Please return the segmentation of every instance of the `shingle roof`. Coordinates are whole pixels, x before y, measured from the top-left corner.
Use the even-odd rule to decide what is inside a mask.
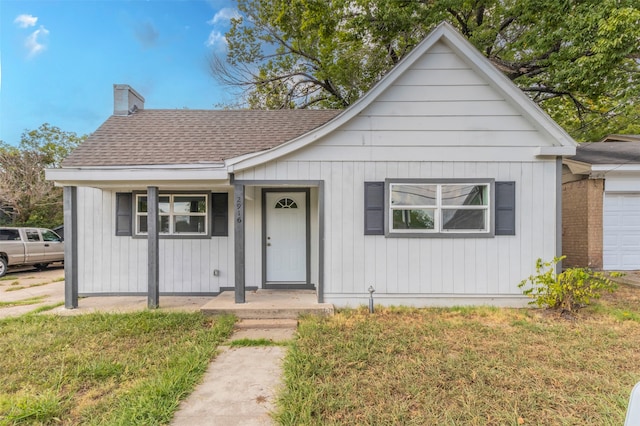
[[[220,163],[226,159],[272,148],[308,132],[329,121],[341,112],[336,110],[141,110],[129,116],[112,116],[80,145],[63,163],[63,167],[184,164]]]
[[[580,144],[577,148],[576,155],[567,158],[573,160],[591,164],[640,164],[640,141],[636,142],[602,142],[586,143]]]
[[[640,135],[628,135],[612,134],[603,138],[602,142],[637,142],[635,141],[640,142]]]

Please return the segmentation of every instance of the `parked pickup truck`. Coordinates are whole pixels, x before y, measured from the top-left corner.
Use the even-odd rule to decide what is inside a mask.
[[[32,265],[39,269],[44,269],[52,262],[64,262],[64,243],[62,238],[52,230],[41,228],[18,228],[0,227],[0,277],[6,274],[8,268],[16,266]]]

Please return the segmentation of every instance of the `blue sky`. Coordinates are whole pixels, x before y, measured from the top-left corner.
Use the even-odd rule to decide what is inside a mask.
[[[9,144],[18,144],[23,131],[35,129],[45,122],[82,135],[91,133],[110,116],[113,110],[113,84],[129,84],[145,98],[145,108],[168,108],[213,109],[220,104],[235,100],[230,90],[217,85],[208,68],[208,59],[213,53],[223,54],[225,50],[224,35],[229,26],[229,18],[235,13],[233,0],[46,0],[42,1],[20,0],[0,0],[0,139]]]

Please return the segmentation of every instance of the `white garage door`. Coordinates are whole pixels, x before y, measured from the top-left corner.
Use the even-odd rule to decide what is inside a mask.
[[[610,270],[635,270],[640,269],[640,193],[624,193],[614,194],[605,192],[603,219],[603,268]]]

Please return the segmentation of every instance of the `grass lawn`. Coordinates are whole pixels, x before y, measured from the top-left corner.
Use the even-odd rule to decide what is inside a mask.
[[[166,313],[147,311],[130,314],[92,314],[73,316],[29,315],[0,320],[0,425],[27,424],[73,424],[145,425],[168,424],[179,403],[199,381],[216,351],[217,346],[231,333],[234,321],[233,317],[219,317],[215,320],[197,313]]]
[[[580,310],[575,320],[560,318],[556,311],[528,309],[462,308],[452,309],[379,309],[371,316],[366,309],[342,311],[330,318],[309,317],[301,320],[298,336],[285,360],[285,388],[278,402],[277,422],[288,425],[340,424],[411,425],[623,425],[630,390],[640,379],[640,288],[621,286],[615,293],[606,295],[593,306]]]

